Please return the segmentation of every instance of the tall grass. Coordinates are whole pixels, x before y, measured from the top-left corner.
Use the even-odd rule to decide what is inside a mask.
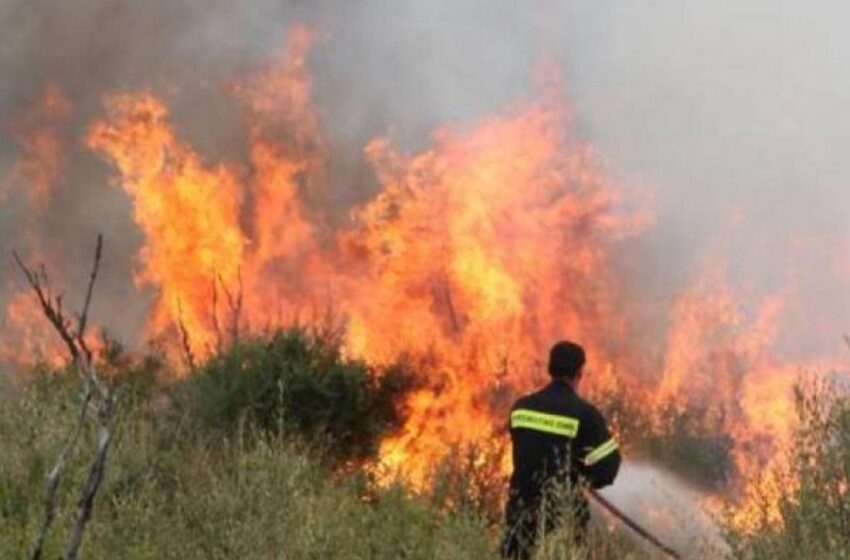
[[[408,386],[403,369],[376,371],[341,356],[336,345],[308,333],[290,330],[262,339],[250,339],[203,364],[193,377],[174,382],[157,358],[131,359],[117,347],[108,348],[102,366],[119,389],[120,401],[116,441],[82,550],[85,558],[169,559],[456,558],[498,559],[503,487],[493,484],[500,454],[496,447],[461,450],[436,467],[432,486],[416,494],[399,485],[379,488],[358,466],[369,459],[380,437],[397,426],[401,416],[393,405]],[[784,474],[798,483],[783,485],[778,523],[766,514],[747,531],[727,526],[732,559],[850,558],[850,399],[818,387],[798,391],[799,430],[793,460]],[[0,558],[24,558],[42,516],[43,478],[72,427],[80,396],[70,375],[37,371],[27,383],[4,384],[0,404]],[[534,559],[610,560],[648,558],[619,532],[597,524],[583,546],[576,546],[568,521],[540,541]],[[47,541],[46,556],[56,558],[65,543],[85,473],[87,457],[76,456],[61,490],[56,529]],[[672,441],[687,440],[690,432],[685,421],[675,422]]]
[[[730,510],[727,520],[727,530],[733,558],[743,560],[789,560],[798,558],[833,560],[850,559],[850,396],[845,389],[823,382],[808,382],[796,388],[797,429],[788,463],[769,472],[757,487],[743,524],[738,511]]]
[[[304,446],[246,424],[226,435],[187,429],[195,423],[163,415],[158,397],[125,406],[109,469],[84,541],[85,558],[167,559],[264,558],[492,558],[493,546],[484,522],[472,516],[445,515],[398,489],[386,490],[365,501],[362,487],[354,480],[339,479]],[[72,422],[75,398],[63,376],[42,378],[13,397],[3,398],[0,419],[0,558],[23,558],[40,519],[43,477]],[[69,522],[86,465],[77,457],[63,486],[55,531],[46,546],[46,556],[56,558],[67,537]]]

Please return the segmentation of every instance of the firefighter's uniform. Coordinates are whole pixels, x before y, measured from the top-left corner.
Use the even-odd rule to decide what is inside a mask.
[[[513,448],[513,470],[506,513],[507,530],[503,548],[504,556],[511,558],[525,558],[530,553],[537,532],[543,489],[553,482],[571,483],[569,488],[577,489],[580,481],[597,489],[611,484],[617,475],[621,460],[617,444],[609,432],[603,417],[595,407],[578,396],[567,380],[557,379],[541,390],[521,398],[513,406],[510,417],[510,431]],[[574,493],[577,500],[572,502],[580,531],[586,523],[588,518],[587,505],[580,493]],[[550,530],[556,521],[550,515],[543,530]]]

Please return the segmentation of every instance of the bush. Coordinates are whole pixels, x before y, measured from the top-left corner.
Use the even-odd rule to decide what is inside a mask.
[[[798,427],[787,468],[774,470],[759,488],[743,525],[738,512],[731,510],[727,516],[728,537],[734,558],[745,560],[776,560],[805,558],[820,559],[850,559],[850,396],[824,384],[811,384],[796,388]]]
[[[254,429],[272,433],[296,435],[326,444],[333,458],[340,460],[361,459],[373,453],[381,436],[398,425],[400,418],[397,404],[408,385],[408,378],[400,366],[380,371],[370,369],[363,362],[342,358],[338,341],[297,328],[276,331],[267,339],[256,337],[238,343],[208,361],[179,388],[178,399],[191,417],[198,420],[202,428],[230,435],[244,421]]]
[[[735,468],[732,452],[735,440],[724,432],[723,416],[710,409],[682,408],[671,402],[659,407],[657,425],[654,431],[643,435],[637,442],[640,452],[645,453],[653,462],[667,467],[698,487],[711,491],[721,490],[734,476]]]

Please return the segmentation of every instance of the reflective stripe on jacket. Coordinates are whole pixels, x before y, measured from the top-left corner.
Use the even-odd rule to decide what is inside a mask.
[[[514,469],[510,484],[512,500],[520,497],[527,504],[539,497],[543,485],[554,477],[567,477],[575,485],[581,477],[596,489],[613,483],[619,469],[621,458],[616,441],[612,437],[601,414],[595,407],[578,396],[568,382],[555,380],[541,390],[521,398],[513,406],[510,417],[510,430],[513,448],[513,463]]]

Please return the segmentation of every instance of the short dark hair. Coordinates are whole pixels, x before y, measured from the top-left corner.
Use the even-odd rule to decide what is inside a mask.
[[[549,357],[548,370],[551,377],[572,379],[576,377],[586,361],[586,357],[584,349],[579,345],[567,340],[563,340],[558,342],[551,348]]]

